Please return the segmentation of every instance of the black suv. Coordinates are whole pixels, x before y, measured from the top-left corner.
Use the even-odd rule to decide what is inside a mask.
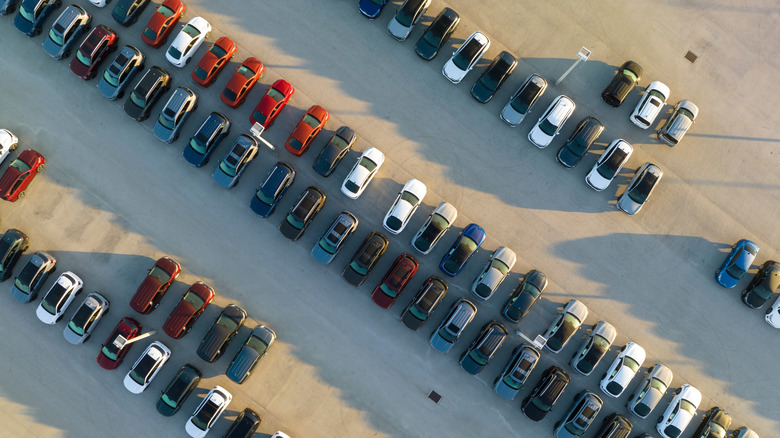
[[[162,393],[156,403],[156,408],[159,413],[164,416],[172,416],[179,410],[183,402],[200,381],[202,376],[200,371],[192,365],[185,364],[177,373]]]
[[[449,38],[459,24],[460,20],[458,13],[449,8],[445,8],[440,13],[433,21],[422,35],[416,44],[415,49],[416,53],[422,58],[429,61],[435,57],[442,46]]]
[[[722,437],[725,438],[726,431],[730,428],[732,421],[731,416],[722,408],[715,406],[710,409],[705,416],[693,435],[692,438],[708,438],[713,437],[718,438]]]
[[[159,99],[170,87],[170,75],[163,69],[157,66],[153,66],[148,70],[137,84],[126,101],[123,107],[126,114],[137,121],[142,121],[149,117],[152,108]]]
[[[605,419],[601,428],[595,438],[627,438],[633,427],[632,423],[625,417],[617,413],[613,413]]]
[[[230,428],[222,438],[247,438],[253,435],[258,428],[261,422],[261,418],[257,412],[249,408],[245,408],[236,418]]]
[[[287,190],[293,183],[295,178],[296,172],[290,165],[282,162],[277,162],[267,175],[264,181],[258,188],[255,195],[250,202],[250,207],[252,211],[262,217],[268,217],[273,213],[277,205]]]
[[[319,188],[312,186],[308,186],[302,193],[285,218],[281,223],[279,229],[282,235],[291,240],[295,241],[301,237],[308,225],[322,208],[326,200],[326,196]]]
[[[530,395],[523,400],[522,407],[523,413],[530,419],[534,421],[540,421],[548,414],[568,385],[570,381],[570,376],[562,369],[556,366],[550,366],[544,373],[541,379]]]
[[[414,298],[408,305],[402,313],[401,317],[401,321],[408,329],[417,330],[427,321],[434,310],[444,297],[448,289],[447,284],[441,279],[431,275],[420,288]]]
[[[628,95],[638,83],[643,73],[642,67],[634,61],[626,61],[619,69],[612,80],[603,91],[601,94],[602,99],[608,104],[613,107],[619,107]]]
[[[0,281],[4,281],[8,279],[12,273],[13,268],[16,264],[21,256],[29,248],[29,237],[24,233],[17,229],[8,229],[2,236],[0,240]]]
[[[119,23],[125,26],[129,26],[137,22],[138,18],[146,7],[150,2],[150,0],[119,0],[112,12],[112,17]]]
[[[568,168],[576,166],[582,159],[596,139],[600,136],[604,129],[604,125],[599,120],[594,117],[589,116],[582,120],[577,126],[575,130],[569,137],[565,143],[559,150],[556,156],[558,162]]]
[[[200,358],[210,363],[216,361],[223,353],[223,349],[234,335],[239,331],[247,316],[246,311],[240,307],[234,304],[226,306],[207,332],[200,344],[197,353]]]
[[[759,309],[773,294],[780,291],[780,263],[770,260],[768,260],[761,265],[758,271],[746,288],[742,293],[742,302],[753,309]]]
[[[388,239],[379,232],[372,231],[364,240],[360,247],[355,253],[350,261],[345,267],[342,273],[342,277],[350,284],[357,287],[363,283],[374,266],[379,259],[385,252],[389,244]]]
[[[460,358],[460,364],[463,369],[470,374],[475,375],[482,371],[489,361],[504,343],[508,336],[508,331],[503,325],[496,321],[489,321],[482,329],[479,335],[472,343],[462,354]]]
[[[312,165],[313,169],[319,174],[327,178],[335,169],[344,156],[348,153],[355,142],[357,137],[354,131],[350,128],[346,126],[341,126],[333,135],[326,145],[322,149]]]
[[[495,93],[514,70],[517,64],[517,60],[513,55],[506,51],[502,51],[492,62],[471,88],[471,94],[479,103],[486,103],[491,100]]]

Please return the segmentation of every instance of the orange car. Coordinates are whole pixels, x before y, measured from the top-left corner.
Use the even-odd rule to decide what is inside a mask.
[[[265,69],[264,64],[256,58],[250,57],[245,60],[237,69],[231,78],[220,96],[221,100],[227,105],[233,108],[237,108],[241,105],[248,94],[262,75]]]
[[[314,138],[321,130],[329,118],[329,113],[322,107],[318,105],[314,105],[306,113],[290,135],[285,144],[286,149],[294,155],[301,156],[309,146]]]
[[[191,74],[193,80],[197,83],[205,87],[209,86],[214,82],[221,71],[227,64],[227,63],[233,56],[237,50],[237,44],[227,37],[220,37],[203,56]]]

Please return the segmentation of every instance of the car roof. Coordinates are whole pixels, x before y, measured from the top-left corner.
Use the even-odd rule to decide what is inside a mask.
[[[454,305],[452,314],[445,325],[454,324],[459,328],[463,328],[466,322],[470,320],[476,314],[477,310],[476,306],[471,302],[465,298],[461,298]]]
[[[59,24],[63,29],[67,29],[71,24],[71,23],[84,14],[88,13],[81,7],[75,4],[71,4],[65,8],[54,24]]]
[[[550,106],[550,111],[546,118],[552,123],[557,126],[561,124],[575,109],[575,104],[571,99],[564,95],[559,95]]]

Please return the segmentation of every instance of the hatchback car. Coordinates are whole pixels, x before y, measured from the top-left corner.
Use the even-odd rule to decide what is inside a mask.
[[[107,370],[112,370],[117,368],[131,348],[134,343],[127,343],[126,341],[134,338],[141,333],[141,325],[133,319],[125,316],[117,325],[103,344],[97,357],[97,361],[100,366]]]
[[[622,415],[616,413],[612,413],[606,418],[605,418],[597,435],[598,438],[628,438],[633,428],[632,422]]]
[[[445,44],[460,22],[460,17],[458,13],[452,9],[447,7],[442,10],[434,19],[421,36],[415,46],[416,53],[423,59],[429,61],[435,57],[443,44]]]
[[[485,231],[479,225],[472,223],[465,228],[454,242],[449,251],[445,254],[440,263],[439,268],[446,274],[450,276],[455,276],[460,273],[466,264],[484,241],[486,237]]]
[[[227,37],[221,37],[214,43],[208,51],[204,54],[191,74],[192,80],[202,86],[207,87],[211,85],[233,56],[237,50],[237,46],[235,42]]]
[[[28,303],[35,300],[39,291],[50,275],[56,269],[56,259],[51,255],[43,251],[36,251],[22,268],[18,275],[17,275],[11,288],[11,294],[13,298],[22,303]]]
[[[70,69],[76,76],[84,80],[88,80],[94,78],[97,73],[97,69],[109,53],[113,52],[117,47],[118,36],[113,30],[106,26],[101,24],[93,28],[79,47],[74,58],[70,61]]]
[[[521,344],[515,348],[510,359],[505,367],[495,380],[493,387],[497,395],[506,400],[513,400],[539,362],[540,356],[540,352],[535,348],[526,344]]]
[[[405,184],[397,196],[393,204],[386,214],[383,220],[383,225],[386,230],[392,234],[399,234],[404,230],[410,219],[422,202],[427,192],[427,188],[425,184],[416,179],[409,179]]]
[[[165,333],[175,339],[179,339],[190,331],[194,323],[213,299],[215,295],[214,289],[206,283],[200,281],[193,284],[184,294],[179,302],[169,315],[162,328]]]
[[[19,10],[14,19],[14,24],[17,29],[24,34],[30,37],[36,36],[40,34],[45,20],[62,4],[60,0],[22,0]]]
[[[447,202],[442,202],[436,208],[428,217],[424,223],[412,239],[411,244],[413,249],[423,254],[428,254],[451,226],[457,218],[457,209],[451,204]]]
[[[361,13],[366,17],[372,20],[378,17],[388,2],[388,0],[358,0],[358,8]]]
[[[490,46],[490,39],[483,33],[479,31],[474,31],[459,47],[443,67],[442,73],[448,80],[454,84],[458,84],[483,56]]]
[[[366,237],[361,245],[352,257],[350,261],[344,268],[342,272],[342,276],[346,282],[356,287],[361,285],[380,258],[385,252],[389,244],[388,239],[379,232],[373,231],[366,236]]]
[[[673,379],[673,373],[668,367],[660,363],[656,363],[648,370],[648,374],[643,380],[641,384],[637,386],[633,394],[629,397],[627,405],[628,410],[635,415],[641,418],[647,418],[648,416],[665,395],[667,390],[671,384]],[[618,389],[614,384],[611,389],[608,382],[607,386],[602,386],[602,389],[607,388],[606,394],[612,395],[612,389]]]
[[[348,239],[356,229],[359,222],[357,218],[351,213],[347,211],[342,211],[336,218],[313,247],[311,253],[312,257],[317,261],[323,264],[328,264],[334,259],[336,255]]]
[[[242,346],[237,352],[227,369],[226,376],[233,381],[240,384],[246,381],[261,360],[274,343],[276,339],[276,333],[270,328],[261,324],[256,327],[251,333]]]
[[[218,385],[210,390],[187,421],[185,425],[185,430],[192,438],[202,438],[210,431],[216,421],[228,406],[232,400],[232,394],[222,387]]]
[[[639,168],[621,196],[617,200],[617,207],[627,214],[632,215],[638,213],[649,198],[654,189],[663,176],[663,172],[659,167],[652,163],[647,162]]]
[[[646,129],[650,127],[662,109],[670,95],[669,87],[659,81],[654,81],[646,88],[644,97],[639,102],[629,118],[631,122],[642,129]]]
[[[772,305],[766,310],[765,317],[766,322],[775,328],[780,329],[780,297],[778,297]]]
[[[392,305],[418,270],[419,264],[415,258],[408,254],[404,253],[397,257],[395,261],[385,274],[379,284],[375,287],[371,296],[372,301],[380,307],[386,309]]]
[[[18,146],[18,137],[8,130],[4,128],[0,128],[0,164],[2,164],[10,154],[10,152],[14,151]]]
[[[65,339],[70,343],[76,345],[82,344],[88,340],[92,332],[105,314],[107,314],[110,307],[109,301],[100,294],[96,292],[91,292],[79,306],[71,318],[63,332]]]
[[[756,309],[760,308],[775,293],[780,293],[780,263],[770,260],[768,260],[761,265],[758,271],[746,288],[742,293],[742,300],[744,304],[751,308]]]
[[[241,176],[251,162],[257,155],[259,151],[259,146],[256,139],[246,134],[240,134],[233,143],[227,153],[220,162],[218,166],[213,173],[213,178],[218,185],[226,189],[230,189],[238,183]]]
[[[132,393],[139,394],[145,390],[160,370],[170,357],[171,351],[162,343],[158,341],[153,341],[136,361],[125,377],[123,383],[126,389]]]
[[[561,148],[559,150],[556,156],[559,163],[568,168],[571,168],[579,164],[592,145],[604,130],[604,125],[596,118],[589,116],[580,122]]]
[[[282,235],[293,241],[298,240],[304,233],[307,227],[324,205],[327,198],[323,191],[314,186],[309,186],[303,191],[294,205],[290,208],[289,212],[281,222],[279,229]]]
[[[607,188],[630,158],[633,152],[633,146],[623,139],[619,138],[611,142],[599,158],[585,178],[586,183],[592,188],[597,191],[601,191]]]
[[[166,59],[173,65],[180,68],[188,64],[192,57],[209,34],[212,28],[209,22],[201,17],[194,17],[185,25],[177,35],[166,51]]]
[[[560,352],[579,328],[587,317],[588,313],[588,309],[586,305],[580,301],[572,298],[564,307],[553,321],[543,336],[547,339],[545,346],[546,349],[554,353]]]
[[[715,279],[718,284],[726,288],[733,288],[747,273],[756,257],[759,250],[758,245],[751,241],[746,239],[741,239],[732,246],[731,250],[722,264],[715,273]]]
[[[123,107],[126,114],[133,119],[140,122],[148,118],[152,108],[159,99],[170,87],[170,75],[163,69],[157,66],[152,66],[135,86]]]
[[[267,217],[271,215],[289,187],[293,184],[295,178],[296,172],[292,167],[285,163],[281,162],[277,162],[271,169],[264,180],[258,188],[250,203],[250,207],[252,211],[262,217]]]
[[[154,127],[153,132],[156,138],[166,143],[171,143],[178,139],[181,130],[184,124],[192,112],[197,108],[198,96],[190,89],[182,86],[175,90],[162,110]]]
[[[367,186],[375,176],[385,159],[384,154],[378,149],[373,146],[364,151],[351,170],[343,182],[341,188],[342,193],[352,199],[358,199]]]
[[[478,298],[482,300],[486,300],[490,298],[498,287],[504,280],[516,262],[516,255],[514,251],[504,246],[495,250],[479,275],[478,274],[471,286],[472,293]]]
[[[585,390],[577,395],[571,405],[566,415],[554,425],[554,434],[556,438],[575,438],[583,435],[594,421],[603,406],[603,402],[600,397],[592,392]]]
[[[346,126],[341,126],[333,135],[326,145],[323,148],[315,160],[312,167],[318,174],[327,177],[335,170],[337,165],[341,162],[342,158],[350,151],[355,142],[357,137],[354,131],[350,128]]]
[[[640,369],[646,357],[646,353],[643,347],[633,342],[629,342],[625,346],[621,348],[617,356],[607,370],[602,376],[600,384],[601,390],[610,397],[619,397]]]
[[[236,418],[228,430],[222,438],[248,438],[253,435],[261,423],[261,418],[257,412],[249,408],[245,408]]]
[[[477,313],[477,309],[475,305],[464,298],[461,298],[454,303],[437,328],[432,334],[430,338],[430,343],[433,348],[442,353],[447,353],[458,340],[463,332],[473,319]]]
[[[731,425],[732,419],[730,415],[722,408],[715,406],[709,410],[692,436],[694,438],[726,438],[727,432]]]
[[[523,400],[521,408],[526,417],[534,421],[541,421],[552,409],[554,405],[563,393],[570,381],[569,375],[562,369],[556,366],[550,366],[544,373],[532,392]]]
[[[193,166],[200,167],[208,163],[211,155],[225,137],[229,134],[230,130],[231,124],[228,118],[222,114],[217,112],[212,112],[204,121],[199,128],[193,135],[189,141],[183,152],[184,159]]]
[[[295,89],[290,83],[280,78],[268,89],[255,108],[250,118],[250,124],[258,123],[266,129],[270,128],[276,118],[294,93]]]
[[[103,96],[112,101],[122,98],[127,87],[136,74],[144,69],[144,63],[145,57],[138,49],[130,45],[125,45],[118,53],[112,62],[103,74],[100,81],[97,86],[98,90]]]
[[[220,99],[224,103],[232,108],[238,108],[243,102],[256,83],[265,71],[265,66],[261,61],[254,57],[249,57],[243,61],[241,65],[237,68],[220,95]]]
[[[128,26],[137,22],[138,18],[143,12],[150,2],[150,0],[119,0],[112,12],[112,17],[119,23],[125,26]]]
[[[589,375],[609,350],[617,335],[616,329],[610,324],[602,320],[595,325],[590,334],[583,342],[571,360],[570,364],[574,370],[583,375]]]
[[[448,287],[446,283],[441,279],[432,275],[422,285],[415,296],[401,314],[401,323],[408,328],[416,331],[428,320],[435,309],[447,293]]]
[[[206,361],[212,363],[218,359],[223,353],[224,349],[231,339],[239,330],[246,319],[247,315],[246,311],[233,303],[224,308],[220,314],[211,326],[202,340],[197,350],[198,357]]]
[[[413,28],[423,16],[431,3],[431,0],[405,0],[394,16],[388,24],[387,29],[390,35],[399,41],[403,41],[407,39]]]
[[[634,61],[627,61],[619,68],[614,77],[601,94],[602,99],[608,104],[613,107],[619,107],[631,91],[637,84],[641,78],[643,73],[642,67]]]
[[[70,51],[76,43],[87,31],[90,27],[91,23],[91,15],[83,8],[77,5],[73,4],[66,7],[50,28],[47,37],[42,44],[44,51],[55,59],[59,60],[70,57]]]
[[[481,103],[485,103],[489,102],[507,78],[509,77],[516,67],[517,63],[517,59],[510,53],[506,51],[502,51],[494,59],[489,66],[471,88],[471,94],[474,99]]]
[[[305,113],[288,138],[285,144],[285,148],[291,153],[296,156],[300,156],[306,151],[313,140],[323,127],[329,118],[329,113],[322,107],[318,105],[314,105]]]
[[[154,48],[158,48],[164,44],[176,24],[183,15],[186,10],[186,6],[182,0],[164,0],[149,19],[146,26],[141,35],[144,42]]]
[[[461,354],[460,361],[461,368],[470,374],[475,375],[481,372],[507,339],[509,335],[508,331],[503,325],[496,321],[489,321],[482,329],[479,335],[465,351]]]
[[[540,117],[537,122],[528,134],[528,138],[531,143],[540,148],[544,148],[548,146],[574,111],[576,106],[572,100],[564,95],[560,95],[550,104],[545,112]]]
[[[45,159],[43,155],[32,149],[28,149],[21,152],[11,163],[0,178],[0,198],[10,202],[14,202],[25,195],[25,191],[37,174],[45,170]]]
[[[539,74],[534,73],[528,77],[525,81],[512,96],[507,104],[505,105],[500,114],[500,118],[510,126],[515,127],[522,122],[527,114],[529,114],[533,106],[546,89],[548,84]]]
[[[29,237],[23,232],[17,229],[10,228],[5,232],[0,240],[0,281],[5,281],[12,275],[12,271],[21,256],[29,248]]]
[[[179,263],[170,257],[162,257],[156,261],[153,267],[148,272],[138,287],[130,302],[130,307],[134,310],[142,314],[147,314],[159,306],[161,298],[181,272],[181,267]]]
[[[36,315],[40,321],[51,326],[60,320],[71,303],[81,291],[83,286],[83,282],[77,275],[70,271],[62,273],[44,296],[36,311]]]
[[[190,393],[196,388],[202,377],[201,372],[196,368],[189,364],[185,364],[176,374],[167,386],[161,393],[156,403],[156,408],[159,413],[164,416],[172,416],[179,410],[182,404]]]
[[[699,390],[692,386],[684,383],[675,393],[674,397],[665,410],[663,415],[658,418],[656,429],[663,438],[675,438],[680,437],[692,419],[696,415],[696,411],[701,401],[702,396]]]
[[[697,106],[692,102],[688,100],[684,100],[677,103],[674,108],[671,116],[663,127],[657,131],[658,138],[669,146],[675,146],[684,136],[694,123],[699,111]]]

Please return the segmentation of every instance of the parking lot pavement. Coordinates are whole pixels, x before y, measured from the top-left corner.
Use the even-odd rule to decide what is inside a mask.
[[[649,350],[645,367],[662,360],[675,372],[674,386],[689,382],[703,391],[702,411],[717,404],[765,437],[778,428],[777,396],[764,377],[778,358],[780,337],[762,321],[763,311],[751,311],[738,302],[739,290],[722,290],[711,278],[732,242],[749,237],[761,246],[758,262],[777,258],[777,153],[777,96],[767,92],[778,75],[777,42],[765,38],[766,29],[777,27],[774,6],[540,3],[489,0],[434,2],[422,22],[426,24],[447,4],[464,17],[448,46],[429,64],[412,52],[421,26],[402,44],[385,35],[396,1],[373,23],[360,16],[353,1],[224,2],[188,1],[187,19],[202,14],[214,27],[209,42],[227,34],[239,44],[239,51],[210,89],[199,88],[188,76],[205,47],[185,70],[169,66],[162,51],[145,47],[138,34],[154,8],[150,7],[132,28],[115,27],[109,11],[84,3],[97,22],[116,28],[122,44],[135,44],[149,57],[146,66],[161,65],[174,75],[173,86],[186,85],[200,94],[200,105],[173,146],[158,142],[150,132],[157,114],[139,125],[122,114],[121,102],[107,102],[94,89],[97,80],[84,83],[69,72],[67,61],[53,62],[40,47],[43,37],[28,39],[14,29],[11,17],[0,17],[0,123],[20,137],[21,148],[34,147],[47,156],[47,171],[33,182],[25,199],[0,207],[0,226],[21,228],[32,237],[31,251],[47,249],[58,258],[58,272],[71,269],[85,279],[85,290],[105,292],[113,308],[86,345],[73,347],[62,340],[63,323],[47,328],[34,317],[35,304],[20,305],[6,293],[0,296],[4,378],[0,379],[0,415],[11,436],[143,436],[180,434],[187,417],[210,387],[221,383],[235,398],[212,433],[219,436],[246,405],[262,413],[264,435],[283,428],[294,436],[544,436],[581,388],[593,389],[619,347],[631,339]],[[515,329],[531,337],[543,331],[562,303],[577,297],[591,308],[584,329],[604,318],[618,329],[616,344],[590,378],[576,377],[552,414],[538,425],[519,414],[519,400],[507,403],[491,393],[491,383],[521,339]],[[196,280],[208,281],[219,292],[216,300],[182,341],[154,335],[172,349],[172,359],[144,394],[135,396],[122,389],[121,379],[148,342],[133,348],[119,371],[105,372],[94,363],[100,344],[123,315],[137,316],[145,329],[159,329],[180,295]],[[636,89],[619,109],[610,108],[597,97],[619,64],[632,58],[646,69],[641,85],[660,79],[671,87],[670,105],[686,97],[700,106],[700,117],[681,145],[671,149],[657,141],[652,130],[638,131],[627,119],[642,90]],[[282,76],[296,86],[296,94],[266,136],[278,149],[263,148],[236,188],[226,192],[211,181],[211,173],[235,136],[249,128],[248,115],[269,84]],[[506,296],[530,268],[542,269],[552,283],[531,314],[511,330],[510,340],[481,374],[473,378],[460,370],[456,359],[486,321],[497,319]],[[457,346],[445,356],[427,347],[427,338],[451,303],[463,296],[492,251],[503,244],[519,253],[514,270],[490,301],[478,303],[478,315]],[[428,184],[426,201],[362,287],[354,289],[340,279],[340,271],[370,229],[380,229],[382,217],[404,182],[414,176]],[[444,199],[459,208],[458,222],[431,254],[419,257],[421,269],[393,308],[384,312],[369,301],[370,291],[433,208]],[[440,274],[436,265],[458,232],[472,221],[484,226],[489,238],[460,275],[448,281],[451,289],[432,319],[417,333],[398,323],[398,315],[426,277]],[[497,114],[523,78],[536,71],[552,82],[567,68],[583,44],[594,53],[558,87],[550,86],[524,124],[512,130],[499,120]],[[152,315],[133,315],[127,303],[148,268],[163,253],[180,260],[184,271]],[[251,318],[217,363],[208,365],[194,355],[199,341],[222,307],[233,301],[247,308]],[[239,386],[224,378],[224,368],[257,322],[269,323],[280,337],[250,380]],[[235,125],[206,168],[191,168],[180,156],[185,142],[211,110],[222,111]],[[258,182],[278,159],[298,169],[296,181],[271,219],[260,219],[247,208]],[[314,183],[329,195],[325,206],[301,240],[290,244],[275,229],[299,192]],[[645,160],[661,165],[666,175],[647,208],[630,218],[614,209],[614,199]],[[615,182],[602,193],[593,192],[582,180],[599,152],[617,136],[635,145],[635,154]],[[484,60],[458,87],[447,82],[439,72],[451,50],[477,28],[494,40]],[[592,114],[606,124],[606,131],[580,166],[566,171],[554,161],[554,153],[578,120]],[[174,418],[164,418],[154,412],[154,401],[177,369],[188,362],[203,370],[204,382]],[[330,267],[314,263],[308,252],[333,217],[345,208],[361,219],[356,233]],[[568,94],[578,107],[551,147],[538,151],[525,138],[537,117],[558,94]],[[489,104],[477,105],[467,92],[489,60],[505,48],[521,58],[516,71]],[[341,182],[362,149],[378,146],[389,158],[361,199],[352,202],[337,192]],[[355,149],[329,180],[309,170],[316,153],[340,124],[349,124],[360,136]],[[249,55],[262,59],[268,70],[239,110],[228,109],[217,96],[239,63]],[[280,147],[305,110],[316,102],[331,111],[331,120],[303,158],[294,158]],[[582,329],[559,356],[544,352],[538,373],[551,364],[566,365],[585,334]],[[605,412],[624,412],[625,396],[606,402]],[[637,431],[653,431],[652,420],[635,422]],[[688,49],[700,56],[693,65],[682,57]],[[426,397],[432,389],[444,396],[437,405]],[[668,105],[653,128],[668,117]]]

